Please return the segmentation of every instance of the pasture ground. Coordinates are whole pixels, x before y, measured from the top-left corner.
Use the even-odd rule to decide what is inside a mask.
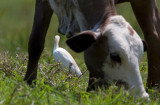
[[[111,105],[109,104],[116,105],[160,105],[160,93],[156,89],[152,89],[148,90],[151,100],[150,102],[140,99],[135,100],[133,96],[127,93],[124,89],[124,87],[119,88],[113,85],[106,90],[100,88],[97,93],[95,90],[90,93],[86,92],[86,90],[88,83],[88,72],[84,63],[83,57],[83,53],[77,54],[72,51],[66,46],[65,41],[66,40],[65,36],[61,35],[61,41],[60,46],[66,49],[72,54],[80,68],[84,74],[81,78],[78,78],[73,75],[65,74],[61,69],[58,64],[55,63],[52,55],[52,51],[54,39],[54,37],[57,33],[58,20],[54,14],[48,31],[44,50],[41,58],[39,64],[37,83],[33,88],[29,87],[23,80],[27,67],[27,62],[28,58],[27,51],[27,45],[33,21],[34,9],[35,0],[0,0],[0,105],[47,105]],[[128,2],[117,6],[118,13],[123,15],[131,24],[143,39],[143,34],[138,25]],[[140,69],[144,84],[146,84],[147,76],[147,66],[146,55],[145,53],[140,66]],[[157,0],[159,7],[160,9],[160,0]]]

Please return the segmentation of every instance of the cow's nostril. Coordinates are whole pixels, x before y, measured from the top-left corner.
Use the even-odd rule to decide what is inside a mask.
[[[121,59],[117,53],[115,52],[111,53],[110,54],[110,58],[114,61],[121,63]]]

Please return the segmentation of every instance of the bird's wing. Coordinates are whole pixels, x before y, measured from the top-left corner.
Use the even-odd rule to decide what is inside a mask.
[[[66,50],[62,48],[60,48],[56,49],[53,53],[53,54],[55,61],[61,63],[61,65],[62,65],[66,68],[68,69],[71,62],[72,63],[73,62],[73,58],[72,57]]]
[[[61,67],[62,65],[65,69],[70,70],[71,70],[72,73],[76,73],[77,76],[83,75],[82,74],[78,66],[73,58],[66,50],[62,48],[60,48],[56,49],[53,53],[53,55],[55,59],[55,61],[61,63]]]

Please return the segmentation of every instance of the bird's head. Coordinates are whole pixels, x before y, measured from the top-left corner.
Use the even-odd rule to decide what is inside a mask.
[[[55,42],[59,42],[60,38],[59,34],[58,36],[57,34],[55,37]]]

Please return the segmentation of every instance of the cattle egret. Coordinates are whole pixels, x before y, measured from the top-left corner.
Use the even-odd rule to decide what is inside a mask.
[[[55,41],[53,50],[53,54],[54,58],[57,63],[61,63],[61,67],[62,67],[64,71],[68,71],[67,70],[71,72],[71,73],[75,73],[79,78],[82,74],[78,66],[73,58],[69,53],[70,52],[68,52],[64,49],[59,47],[59,44],[60,36],[56,35],[55,37]]]

